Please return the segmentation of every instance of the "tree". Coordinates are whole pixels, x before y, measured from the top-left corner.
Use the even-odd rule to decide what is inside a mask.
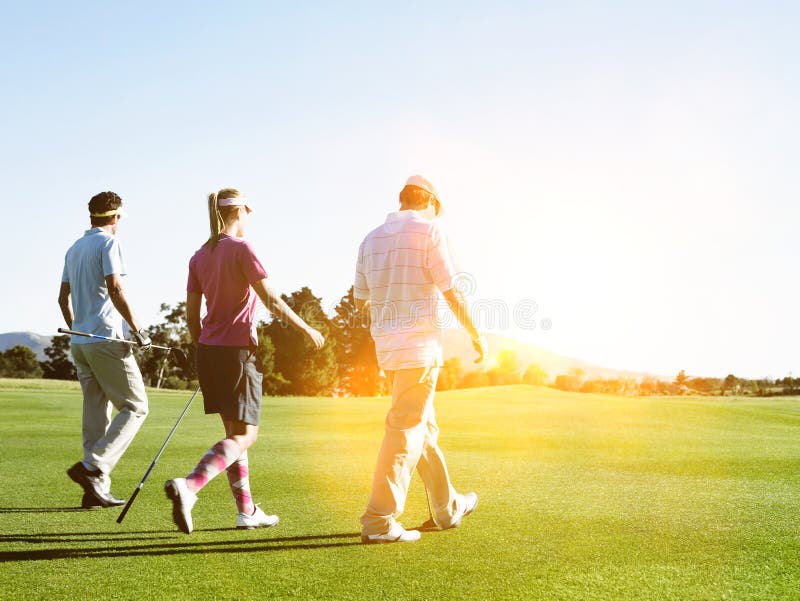
[[[493,366],[487,372],[491,385],[499,385],[518,384],[522,381],[521,374],[521,369],[518,354],[512,350],[502,350],[497,355]]]
[[[536,364],[531,364],[526,370],[523,375],[522,380],[524,384],[541,386],[544,385],[548,378],[547,372],[540,366]]]
[[[760,396],[766,396],[770,393],[770,389],[772,385],[772,381],[768,378],[763,378],[756,381],[757,387],[757,394]]]
[[[345,393],[357,396],[374,396],[380,392],[382,383],[373,340],[370,333],[368,314],[356,310],[352,286],[335,307],[335,314],[331,322],[338,367],[338,386]]]
[[[470,388],[485,387],[490,385],[490,381],[486,372],[482,370],[475,370],[465,373],[457,388]]]
[[[158,388],[165,387],[178,388],[185,388],[185,383],[197,378],[195,364],[190,360],[186,365],[182,365],[173,358],[170,353],[161,350],[153,349],[140,354],[138,361],[143,376],[149,385]],[[186,321],[186,302],[179,302],[174,307],[162,302],[160,312],[163,316],[163,321],[149,329],[150,336],[153,344],[181,349],[190,357],[192,344]]]
[[[568,391],[578,391],[582,386],[581,380],[578,376],[571,374],[560,374],[555,379],[553,386],[559,390]]]
[[[625,392],[626,386],[625,382],[620,379],[588,379],[582,382],[579,389],[580,392],[587,393],[621,394]],[[638,391],[638,383],[635,383],[636,390]]]
[[[735,392],[738,388],[738,379],[732,374],[728,374],[725,378],[722,385],[721,393],[723,397],[728,390]]]
[[[680,386],[684,386],[687,384],[688,378],[684,370],[681,370],[677,375],[674,381],[676,385]]]
[[[659,389],[658,380],[650,376],[644,376],[639,385],[639,394],[643,396],[652,395],[657,393]]]
[[[695,378],[691,378],[686,382],[689,388],[702,393],[709,394],[714,392],[722,386],[722,381],[717,378],[707,378],[697,377]]]
[[[258,328],[258,345],[256,351],[256,360],[263,377],[263,393],[267,395],[281,395],[285,394],[289,383],[275,368],[275,345],[268,333],[266,329],[266,323],[261,323]]]
[[[274,317],[263,329],[275,345],[274,361],[275,368],[287,382],[283,394],[310,396],[321,396],[330,395],[336,386],[338,369],[335,352],[336,342],[331,335],[331,322],[322,309],[320,299],[314,296],[308,287],[304,287],[288,296],[282,295],[283,300],[309,324],[321,332],[326,337],[326,345],[317,352],[306,336],[295,331]]]
[[[11,378],[38,378],[42,376],[43,372],[40,366],[35,353],[29,347],[22,345],[18,345],[2,353],[2,360],[0,360],[0,376]]]
[[[43,377],[47,379],[77,380],[77,374],[76,369],[69,356],[70,342],[70,336],[66,335],[62,335],[53,337],[49,346],[44,349],[44,353],[49,359],[39,364],[43,372]]]
[[[459,384],[462,378],[463,369],[459,357],[454,357],[444,361],[442,368],[440,370],[436,390],[448,390],[455,389]]]

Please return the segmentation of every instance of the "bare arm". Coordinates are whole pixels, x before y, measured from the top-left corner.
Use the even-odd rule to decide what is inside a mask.
[[[201,332],[201,322],[200,315],[202,300],[202,293],[188,292],[186,303],[187,323],[192,342],[197,345]]]
[[[72,327],[74,317],[71,305],[71,290],[69,282],[62,282],[60,288],[58,299],[58,303],[67,326],[71,329]]]
[[[317,349],[321,349],[325,341],[322,334],[310,326],[293,311],[278,294],[266,285],[266,279],[264,279],[251,285],[268,310],[290,325],[298,331],[308,336]]]
[[[444,298],[460,324],[466,329],[472,340],[473,346],[480,357],[476,361],[477,364],[482,361],[487,351],[485,342],[481,337],[474,324],[471,317],[465,300],[461,292],[454,288],[452,288],[443,293]]]
[[[132,331],[136,332],[140,330],[140,325],[136,319],[128,302],[124,294],[122,284],[121,277],[117,274],[113,274],[105,277],[106,284],[110,298],[114,306],[128,324]]]

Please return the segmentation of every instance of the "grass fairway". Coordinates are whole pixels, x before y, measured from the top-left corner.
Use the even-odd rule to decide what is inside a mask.
[[[800,592],[800,408],[799,399],[631,398],[563,393],[544,388],[518,387],[457,391],[440,395],[436,404],[442,443],[456,487],[479,492],[480,505],[458,530],[424,533],[422,542],[408,545],[360,546],[357,519],[366,502],[387,399],[266,399],[261,438],[249,455],[255,500],[282,518],[279,526],[270,530],[235,531],[235,509],[223,475],[204,488],[194,512],[196,531],[188,537],[175,531],[161,486],[166,478],[186,474],[209,445],[221,437],[221,426],[196,402],[122,526],[114,522],[119,510],[76,511],[81,492],[63,472],[80,454],[80,392],[68,385],[21,388],[17,382],[0,383],[0,432],[3,484],[0,493],[0,598],[5,599],[724,599],[797,599]],[[137,483],[188,397],[187,393],[152,392],[150,417],[114,473],[114,493],[127,496]],[[413,527],[428,518],[423,488],[416,476],[402,522]]]

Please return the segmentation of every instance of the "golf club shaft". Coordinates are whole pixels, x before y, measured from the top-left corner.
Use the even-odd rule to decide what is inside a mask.
[[[119,342],[131,345],[138,346],[138,342],[123,339],[96,335],[89,333],[71,330],[64,328],[57,328],[59,333],[85,337],[98,339],[106,341],[110,341]],[[155,345],[151,345],[150,348],[172,351],[173,349],[170,347]]]
[[[133,503],[139,492],[143,487],[145,483],[165,449],[168,443],[187,412],[196,396],[200,391],[199,385],[181,413],[173,427],[153,460],[144,475],[137,487],[133,492],[116,521],[121,524]]]

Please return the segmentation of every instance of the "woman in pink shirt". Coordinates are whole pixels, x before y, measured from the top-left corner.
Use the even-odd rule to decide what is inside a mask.
[[[278,517],[266,514],[253,504],[249,486],[247,450],[257,439],[262,396],[262,376],[256,364],[255,349],[257,338],[254,316],[257,299],[282,320],[306,335],[318,350],[324,345],[324,336],[304,322],[266,283],[267,273],[244,236],[251,208],[245,197],[237,189],[224,189],[208,196],[211,237],[190,259],[187,289],[187,320],[192,340],[197,346],[197,367],[206,413],[220,413],[227,436],[211,447],[188,477],[167,480],[165,490],[173,505],[173,519],[180,530],[188,534],[193,528],[191,512],[200,489],[219,473],[226,469],[238,511],[237,528],[269,527],[278,523]],[[207,313],[201,323],[200,312],[203,295],[206,299]]]

